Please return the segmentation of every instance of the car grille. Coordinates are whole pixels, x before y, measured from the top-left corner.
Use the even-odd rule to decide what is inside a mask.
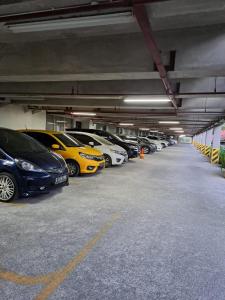
[[[50,174],[61,174],[65,172],[65,168],[51,168],[47,170],[46,171]]]
[[[95,156],[93,158],[95,159],[92,159],[96,161],[100,161],[104,160],[104,156]]]
[[[127,156],[127,152],[125,151],[120,153],[120,154],[124,156]]]

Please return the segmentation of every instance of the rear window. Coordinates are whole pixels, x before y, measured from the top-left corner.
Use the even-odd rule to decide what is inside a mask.
[[[10,130],[0,129],[0,147],[7,153],[11,155],[16,155],[24,153],[36,153],[45,152],[48,150],[43,146],[39,143],[39,142],[27,135],[16,131]]]

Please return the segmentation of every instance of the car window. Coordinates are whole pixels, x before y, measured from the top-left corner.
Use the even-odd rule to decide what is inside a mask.
[[[100,143],[105,145],[112,146],[113,144],[111,142],[104,138],[100,136],[98,136],[96,134],[96,140],[100,142]]]
[[[45,133],[35,132],[26,132],[26,134],[34,138],[46,147],[50,149],[53,144],[58,144],[57,140],[51,136]]]
[[[82,143],[86,145],[89,145],[90,142],[94,143],[95,147],[96,146],[102,145],[96,141],[96,140],[89,136],[84,134],[72,134],[74,133],[70,134],[71,135],[77,139]]]
[[[83,146],[77,139],[73,137],[66,134],[60,133],[55,134],[53,135],[58,138],[66,147],[79,147]]]
[[[1,160],[6,159],[6,155],[2,152],[1,151],[0,149],[0,159],[3,159]]]
[[[133,137],[129,137],[126,139],[133,141],[137,141],[137,138]]]
[[[27,135],[16,131],[2,129],[4,130],[0,130],[0,147],[7,153],[11,155],[17,155],[21,153],[36,153],[45,152],[48,150],[47,149],[34,139]]]
[[[113,137],[120,141],[123,141],[120,137],[116,135],[112,135],[112,139]]]

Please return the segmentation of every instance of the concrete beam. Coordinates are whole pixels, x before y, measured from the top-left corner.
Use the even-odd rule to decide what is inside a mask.
[[[81,81],[102,81],[125,80],[160,80],[159,72],[150,71],[152,72],[123,72],[109,73],[111,72],[103,73],[85,73],[63,74],[43,74],[35,75],[31,74],[17,75],[0,75],[0,82],[36,82],[58,82]],[[169,79],[185,79],[213,77],[225,77],[225,69],[221,70],[222,69],[199,69],[197,70],[190,70],[170,71],[167,73]]]

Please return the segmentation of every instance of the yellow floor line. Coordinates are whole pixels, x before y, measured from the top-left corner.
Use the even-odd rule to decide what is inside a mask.
[[[75,268],[82,262],[94,247],[97,243],[107,232],[111,228],[115,222],[120,216],[120,214],[116,213],[112,215],[112,217],[100,230],[81,250],[66,266],[60,269],[55,272],[44,275],[36,276],[28,276],[17,274],[13,272],[10,272],[6,270],[0,270],[0,279],[12,282],[23,285],[30,285],[45,284],[45,286],[35,299],[38,300],[46,300],[58,287]]]
[[[1,207],[23,207],[27,205],[28,204],[23,203],[25,204],[21,203],[22,204],[18,203],[6,203],[0,202]]]

